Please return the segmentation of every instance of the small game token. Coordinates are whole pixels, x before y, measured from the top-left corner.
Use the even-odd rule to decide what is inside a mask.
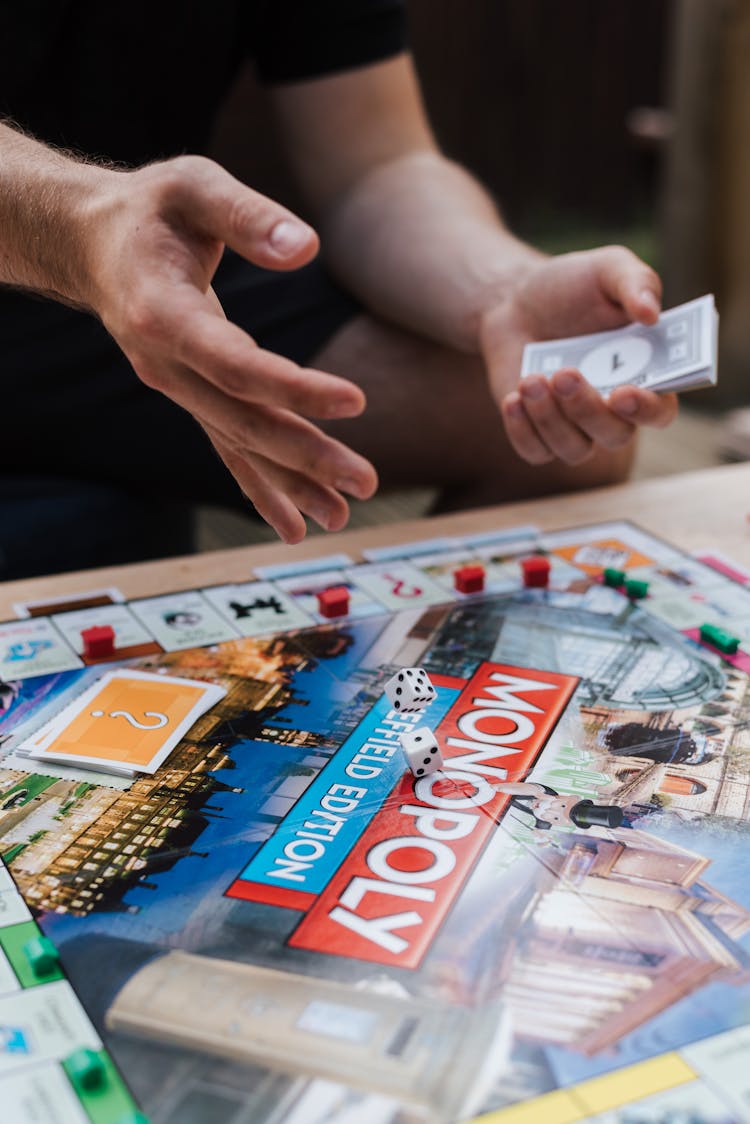
[[[548,559],[539,555],[535,555],[521,560],[521,564],[523,576],[523,583],[526,588],[543,588],[548,586],[549,582],[549,576],[551,569],[551,565]]]
[[[100,1089],[108,1081],[105,1066],[99,1054],[93,1050],[86,1048],[82,1048],[75,1051],[65,1059],[64,1066],[74,1086],[79,1089],[88,1092]]]
[[[334,618],[347,615],[349,611],[350,591],[346,586],[333,586],[317,594],[318,608],[321,615],[327,618]]]
[[[643,580],[626,578],[623,584],[624,590],[627,597],[634,600],[641,599],[647,597],[649,588],[649,583]]]
[[[469,564],[458,568],[453,572],[454,582],[454,587],[457,591],[465,594],[483,591],[485,582],[485,571],[484,567],[478,564]]]
[[[394,710],[406,713],[415,713],[424,709],[437,697],[437,693],[424,668],[403,668],[386,683],[384,687],[385,694]]]
[[[81,630],[81,637],[84,648],[84,657],[91,659],[107,657],[114,653],[115,631],[110,625],[94,626]]]
[[[444,763],[437,739],[429,727],[425,726],[403,733],[399,738],[400,745],[405,755],[410,769],[414,776],[419,777],[436,771],[441,768]]]
[[[54,944],[46,937],[41,935],[30,940],[23,945],[23,953],[32,970],[33,974],[38,978],[46,977],[56,970],[58,966],[59,954]]]
[[[614,588],[620,588],[625,584],[626,578],[626,571],[608,567],[603,570],[602,578],[605,585]]]
[[[735,654],[739,646],[739,638],[733,636],[728,632],[720,627],[712,624],[705,624],[700,626],[700,639],[704,642],[709,644],[725,654]]]

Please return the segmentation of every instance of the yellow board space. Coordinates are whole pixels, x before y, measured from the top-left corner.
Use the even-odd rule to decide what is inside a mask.
[[[697,1076],[695,1072],[677,1052],[670,1052],[587,1081],[575,1086],[575,1094],[591,1114],[604,1112],[695,1080]]]
[[[532,1100],[507,1107],[478,1117],[472,1124],[574,1124],[585,1119],[588,1113],[576,1099],[571,1090],[561,1090],[542,1095]]]
[[[476,1118],[473,1124],[573,1124],[587,1119],[593,1115],[615,1109],[697,1079],[698,1075],[677,1052],[670,1052],[612,1072],[566,1089],[546,1094],[529,1101],[492,1112]]]

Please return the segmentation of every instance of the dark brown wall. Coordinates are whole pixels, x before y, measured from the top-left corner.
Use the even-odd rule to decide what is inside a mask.
[[[412,42],[433,124],[446,151],[476,172],[497,196],[512,224],[532,236],[535,228],[570,222],[589,226],[626,224],[652,203],[656,162],[633,142],[626,129],[627,112],[638,105],[662,105],[669,22],[673,0],[408,0]],[[217,137],[216,151],[233,170],[260,188],[292,204],[295,200],[272,143],[272,134],[251,75],[245,74],[227,107]],[[249,119],[247,106],[257,107]]]
[[[662,104],[670,0],[423,0],[409,0],[414,49],[435,126],[447,151],[472,167],[497,194],[512,221],[525,227],[562,211],[582,218],[590,225],[628,222],[652,190],[653,162],[633,141],[626,130],[627,113],[636,106]]]

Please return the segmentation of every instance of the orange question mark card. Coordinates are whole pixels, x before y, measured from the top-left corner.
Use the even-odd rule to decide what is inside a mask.
[[[120,671],[109,674],[86,692],[60,715],[53,734],[43,737],[37,744],[35,756],[72,760],[79,759],[82,763],[100,762],[104,768],[107,762],[126,770],[150,772],[194,722],[224,691],[212,684],[164,676]]]

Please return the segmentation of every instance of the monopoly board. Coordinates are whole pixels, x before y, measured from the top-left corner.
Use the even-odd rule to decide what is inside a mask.
[[[62,605],[0,625],[0,1076],[0,1119],[9,1124],[341,1124],[482,1121],[486,1124],[696,1122],[723,1124],[750,1119],[750,679],[750,577],[720,558],[688,556],[630,524],[614,523],[543,534],[532,528],[395,546],[357,564],[345,557],[249,574],[246,583],[73,609]],[[50,724],[73,703],[114,683],[123,671],[221,694],[149,770],[95,771],[88,758],[46,759]],[[404,665],[425,667],[438,695],[421,714],[395,713],[382,692],[385,681]],[[425,722],[437,732],[446,764],[419,780],[407,770],[397,737]],[[83,655],[80,630],[104,622],[115,628],[117,651],[104,662]],[[527,783],[572,800],[569,823],[548,823],[541,803],[517,796]],[[328,622],[316,614],[316,591],[343,583],[351,592],[349,616]],[[549,588],[524,589],[518,560],[538,552],[552,563]],[[483,593],[455,592],[454,568],[478,560],[487,574]],[[647,596],[635,600],[601,581],[605,567],[648,582]],[[723,655],[699,638],[706,623],[722,626],[740,639],[738,651]],[[136,718],[120,709],[122,728]]]

